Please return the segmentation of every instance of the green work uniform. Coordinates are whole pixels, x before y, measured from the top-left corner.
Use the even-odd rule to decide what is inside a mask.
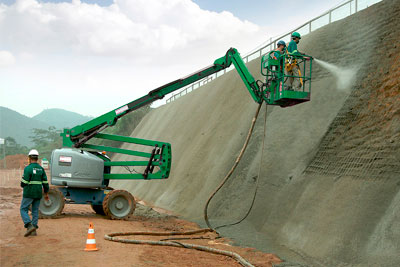
[[[270,57],[273,59],[278,60],[280,67],[281,71],[283,69],[283,65],[284,57],[282,57],[282,56],[284,52],[282,52],[278,50],[274,50],[274,52],[270,54]]]
[[[299,66],[296,61],[296,59],[292,64],[288,64],[286,67],[286,76],[290,76],[287,81],[286,85],[293,90],[297,91],[301,90],[302,85],[300,79],[299,80],[300,70]],[[297,43],[293,40],[291,40],[288,45],[287,50],[289,55],[298,56],[302,56],[302,55],[297,49]],[[288,69],[288,66],[292,67]]]
[[[279,60],[281,56],[281,52],[277,50],[276,50],[273,55],[274,55],[275,59]]]
[[[301,54],[297,49],[297,43],[293,40],[292,39],[289,43],[288,47],[287,48],[288,52],[293,55],[301,55]]]
[[[21,180],[21,187],[23,187],[23,198],[42,199],[42,186],[46,194],[49,190],[49,186],[46,174],[43,168],[37,163],[32,163],[25,167],[23,176]]]

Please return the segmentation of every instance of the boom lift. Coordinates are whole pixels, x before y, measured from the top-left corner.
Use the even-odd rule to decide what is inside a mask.
[[[227,68],[233,64],[247,88],[253,100],[257,103],[264,101],[269,105],[277,105],[284,107],[295,105],[310,100],[311,88],[311,56],[296,56],[297,62],[303,63],[304,75],[296,76],[289,76],[284,73],[284,61],[295,57],[287,54],[276,60],[271,57],[272,52],[263,56],[261,63],[261,74],[267,78],[265,82],[255,80],[244,63],[237,49],[232,48],[227,51],[226,55],[214,61],[214,64],[187,76],[164,85],[151,91],[146,95],[89,121],[69,129],[64,129],[61,135],[63,139],[63,148],[54,150],[51,157],[51,184],[57,186],[50,189],[48,201],[42,200],[39,209],[42,217],[53,217],[61,214],[65,203],[90,204],[96,213],[104,214],[113,219],[123,219],[132,214],[135,208],[135,201],[132,195],[124,190],[114,190],[108,187],[109,180],[116,179],[143,179],[147,180],[168,178],[170,173],[172,153],[170,144],[166,142],[147,140],[123,136],[100,133],[108,127],[115,125],[118,120],[131,112],[162,98],[166,95],[203,78]],[[93,138],[133,144],[141,147],[137,150],[92,144],[87,142]],[[284,83],[288,77],[302,79],[303,85],[301,91],[288,91]],[[113,161],[105,155],[105,151],[133,156],[142,159],[133,161]],[[122,166],[126,168],[140,166],[144,169],[142,173],[111,173],[111,168],[115,166]],[[305,57],[309,57],[310,64],[306,64]]]

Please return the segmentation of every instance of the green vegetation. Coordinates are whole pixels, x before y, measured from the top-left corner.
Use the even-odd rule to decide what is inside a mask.
[[[0,107],[0,120],[1,124],[0,131],[0,137],[6,139],[6,137],[11,137],[17,143],[23,146],[31,147],[33,144],[28,136],[32,135],[32,128],[48,129],[51,125],[26,116],[19,113],[13,110],[4,107]]]
[[[52,150],[62,147],[62,139],[60,135],[61,130],[53,126],[46,126],[48,127],[41,128],[23,129],[29,136],[30,141],[28,141],[29,145],[22,145],[18,143],[14,137],[6,137],[6,155],[27,154],[29,150],[33,148],[38,150],[40,154],[40,158],[45,158],[50,159]],[[105,130],[104,133],[114,134],[118,135],[129,136],[145,115],[151,110],[150,105],[148,105],[127,115],[119,120],[119,121],[114,127],[110,127]],[[120,147],[121,143],[116,141],[98,140],[94,139],[92,143],[109,146]],[[28,117],[20,115],[13,118],[20,118],[18,117],[26,118],[25,122],[30,122]],[[8,123],[19,127],[21,123],[17,122],[10,122]],[[3,145],[1,145],[0,159],[3,159]],[[9,113],[19,113],[9,110]],[[76,124],[72,126],[78,125]]]
[[[0,122],[1,120],[0,134],[0,138],[11,137],[19,144],[23,146],[32,147],[34,144],[30,137],[34,134],[33,130],[34,128],[47,130],[50,126],[54,126],[56,129],[60,129],[79,125],[93,118],[85,116],[70,111],[59,109],[46,109],[39,114],[33,117],[28,117],[8,108],[0,106]]]
[[[1,145],[1,148],[0,159],[3,159],[4,157],[4,153],[3,151],[4,147],[3,147],[5,144],[5,156],[11,155],[22,154],[27,154],[29,149],[25,146],[23,146],[17,143],[15,139],[11,137],[6,137],[3,145]]]
[[[38,150],[40,155],[40,158],[45,158],[50,159],[51,153],[53,149],[60,148],[62,145],[62,139],[60,135],[61,131],[52,126],[50,126],[47,130],[43,129],[34,128],[33,130],[33,134],[30,138],[34,144],[34,148]]]
[[[49,125],[49,126],[53,126],[57,129],[68,128],[76,126],[74,125],[79,125],[84,123],[94,118],[86,116],[77,113],[61,109],[52,108],[54,109],[46,109],[31,118]]]

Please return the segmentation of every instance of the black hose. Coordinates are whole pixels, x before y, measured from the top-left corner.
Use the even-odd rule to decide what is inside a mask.
[[[247,261],[238,254],[230,251],[227,251],[199,245],[183,243],[175,241],[173,240],[194,239],[209,239],[206,237],[180,238],[168,238],[158,241],[146,240],[124,239],[116,238],[116,236],[146,235],[157,236],[190,235],[198,233],[213,232],[219,235],[211,225],[208,219],[208,213],[207,215],[208,206],[211,200],[222,187],[233,173],[241,159],[248,145],[251,136],[253,132],[256,121],[263,102],[261,102],[257,109],[243,147],[232,168],[225,177],[222,182],[218,187],[211,195],[207,201],[204,210],[204,216],[208,229],[201,229],[193,231],[183,232],[166,232],[162,233],[156,232],[124,232],[107,234],[104,236],[105,240],[124,243],[153,245],[181,247],[189,249],[194,249],[217,254],[228,256],[234,259],[242,265],[248,267],[254,267],[251,263]],[[248,216],[253,206],[256,197],[261,169],[261,162],[257,179],[257,182],[255,191],[250,208],[244,217],[238,222],[217,227],[218,229],[225,226],[238,224]],[[266,107],[264,129],[263,147],[264,149],[265,130],[267,111],[267,104]]]
[[[251,126],[250,128],[244,144],[232,168],[231,169],[224,178],[218,187],[212,193],[208,199],[205,206],[204,211],[204,218],[206,223],[209,228],[215,231],[215,228],[212,227],[209,221],[208,216],[208,206],[212,199],[228,180],[229,179],[236,168],[242,157],[248,145],[249,141],[254,129],[255,123],[259,114],[259,112],[263,103],[264,102],[261,102],[258,107],[256,111],[255,115],[252,120]]]
[[[257,176],[256,185],[251,204],[247,212],[244,217],[242,217],[239,221],[232,223],[227,224],[215,227],[215,230],[218,229],[225,227],[230,226],[236,225],[240,223],[246,219],[250,213],[254,205],[259,186],[259,182],[261,174],[262,164],[264,151],[265,141],[266,126],[267,114],[267,109],[268,105],[265,105],[265,111],[264,126],[263,139],[262,144],[260,161],[258,174]]]

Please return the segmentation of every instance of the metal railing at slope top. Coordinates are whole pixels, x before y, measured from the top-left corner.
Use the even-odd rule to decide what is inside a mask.
[[[285,42],[289,42],[291,38],[291,33],[296,31],[303,35],[305,35],[317,29],[336,21],[340,20],[349,16],[372,5],[382,1],[383,0],[349,0],[331,9],[324,13],[281,36],[273,40],[271,39],[269,43],[265,45],[253,52],[250,52],[247,56],[243,57],[244,62],[247,63],[258,58],[276,48],[276,45],[279,40],[284,40]],[[198,88],[219,77],[233,69],[233,66],[228,68],[207,77],[186,87],[166,100],[167,104],[186,94]]]

